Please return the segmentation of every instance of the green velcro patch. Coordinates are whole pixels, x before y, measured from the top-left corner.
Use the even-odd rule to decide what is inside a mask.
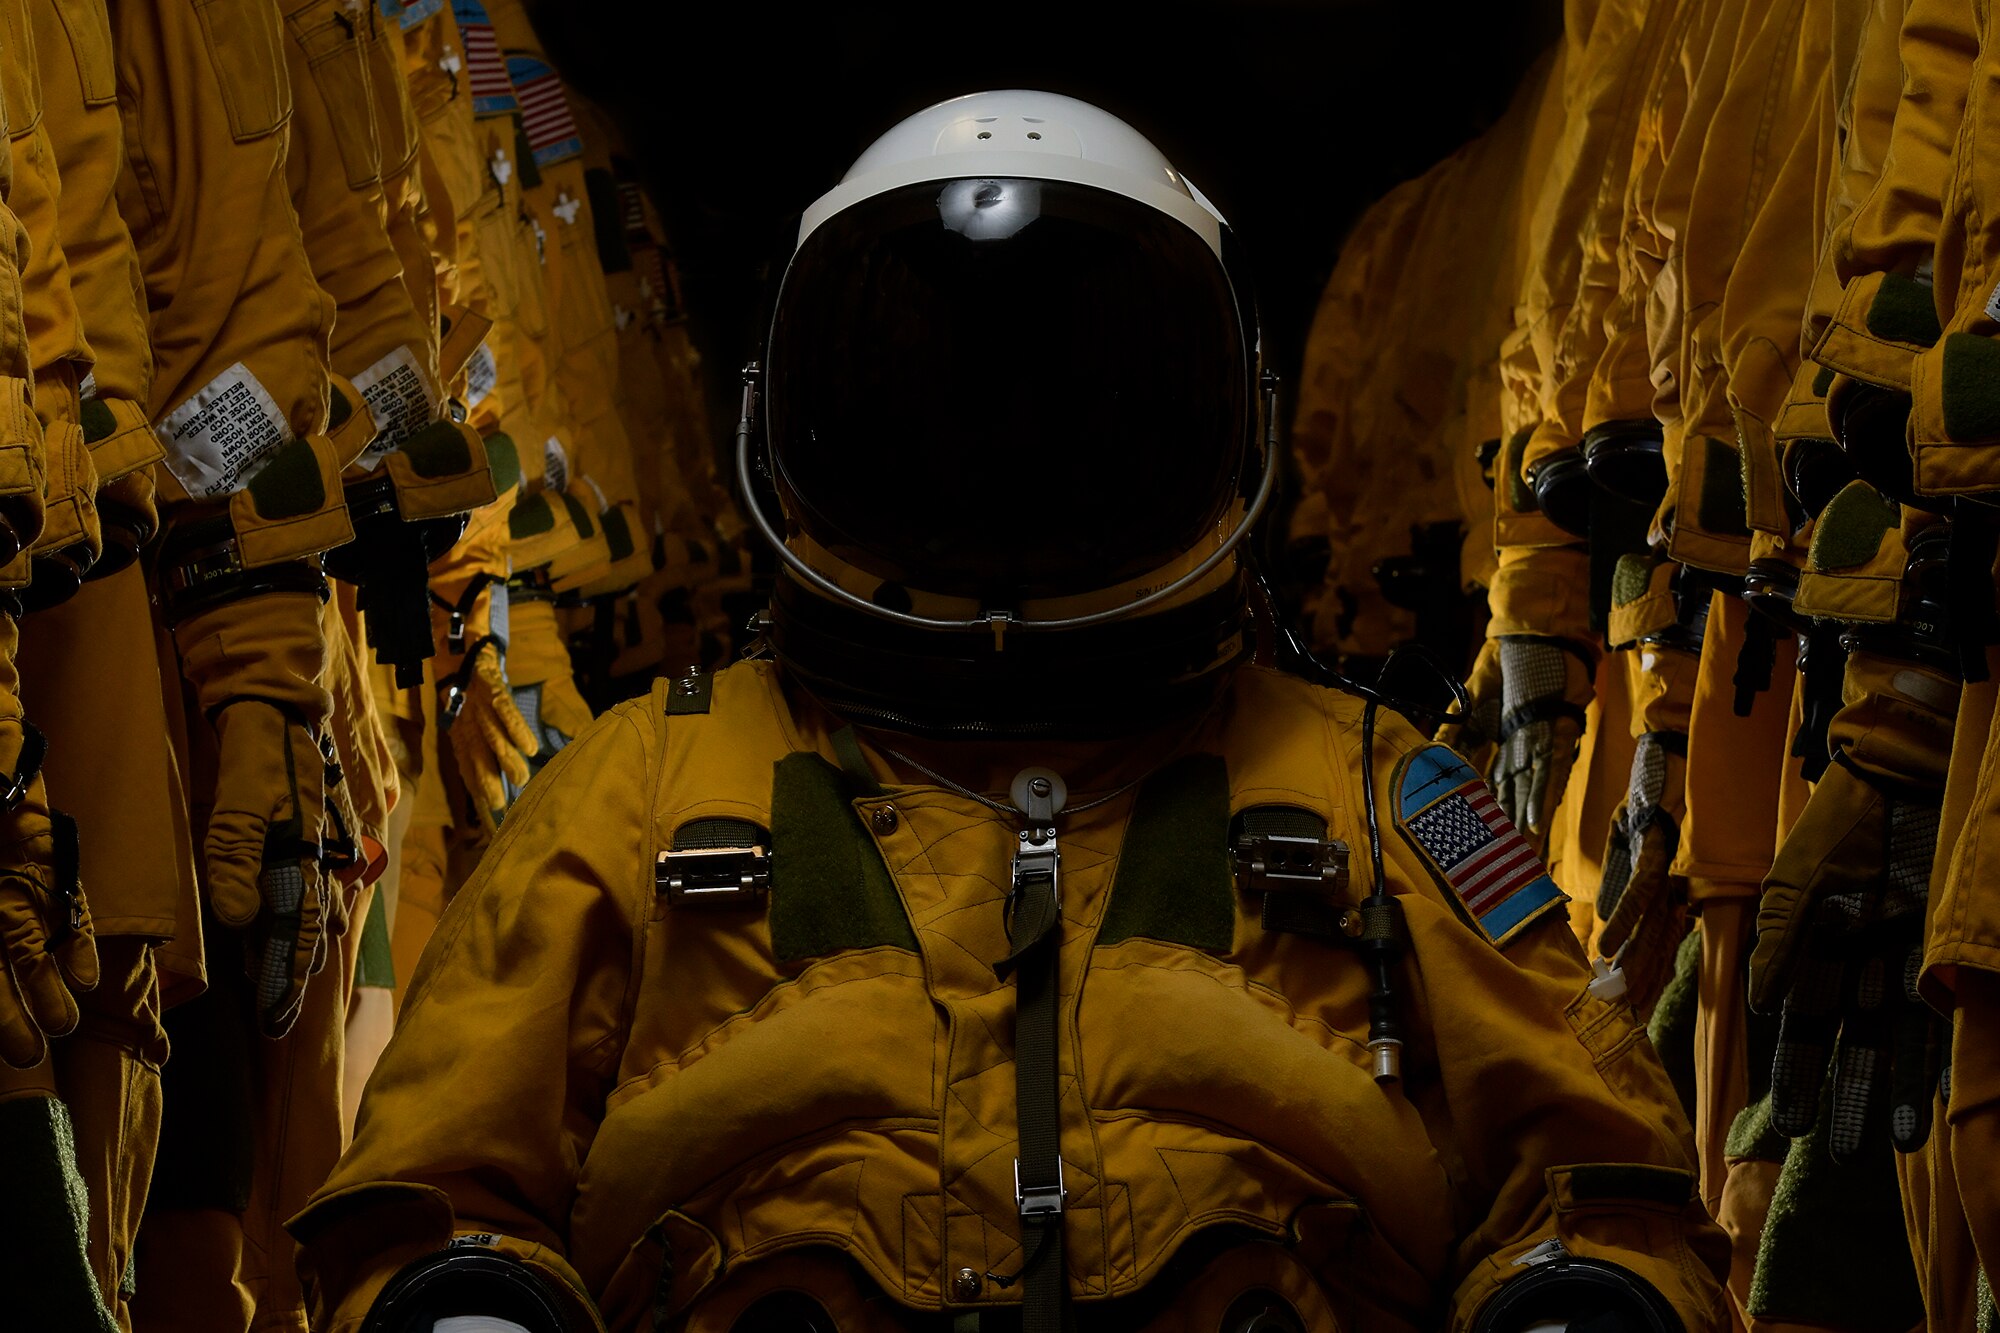
[[[1679,1207],[1694,1199],[1694,1179],[1690,1173],[1681,1169],[1641,1164],[1614,1163],[1577,1165],[1567,1169],[1571,1197],[1580,1203],[1607,1201],[1639,1201]]]
[[[1829,367],[1822,366],[1816,373],[1811,383],[1811,391],[1816,397],[1825,398],[1831,389],[1836,373]]]
[[[1727,442],[1713,437],[1703,437],[1701,443],[1704,455],[1700,493],[1697,499],[1696,518],[1702,530],[1712,535],[1747,536],[1749,532],[1742,477],[1743,469],[1739,451]]]
[[[1522,468],[1525,449],[1533,435],[1532,428],[1524,428],[1508,441],[1502,451],[1500,465],[1506,481],[1510,503],[1516,512],[1531,513],[1539,511],[1539,504],[1532,486],[1523,475]]]
[[[1627,606],[1641,599],[1649,591],[1654,562],[1648,555],[1627,553],[1619,556],[1611,579],[1611,601],[1614,606]]]
[[[1973,334],[1953,333],[1944,340],[1941,375],[1941,401],[1946,437],[1958,443],[1986,442],[2000,439],[2000,342]]]
[[[330,386],[329,401],[329,417],[328,428],[329,432],[338,431],[353,413],[353,406],[337,385]]]
[[[464,475],[472,469],[472,456],[466,437],[456,423],[449,420],[440,420],[428,424],[405,439],[400,448],[413,470],[419,477],[434,478]]]
[[[261,517],[273,521],[304,516],[318,511],[326,502],[326,488],[313,450],[306,441],[293,437],[281,443],[247,484],[254,508]]]
[[[1784,1163],[1791,1143],[1772,1126],[1770,1097],[1765,1096],[1743,1107],[1733,1120],[1725,1144],[1725,1158],[1730,1161],[1756,1161]]]
[[[1816,522],[1808,553],[1808,567],[1816,571],[1830,571],[1863,566],[1875,557],[1887,533],[1901,521],[1900,507],[1862,480],[1848,483],[1825,508]]]
[[[89,1198],[76,1164],[76,1149],[69,1113],[63,1102],[48,1096],[25,1096],[0,1103],[0,1180],[7,1182],[0,1194],[0,1223],[9,1239],[0,1250],[0,1281],[6,1284],[9,1325],[25,1329],[77,1330],[81,1333],[115,1333],[118,1326],[105,1309],[87,1251]]]
[[[1900,274],[1887,273],[1877,289],[1865,316],[1865,324],[1871,334],[1883,339],[1927,348],[1935,344],[1941,334],[1932,287]]]
[[[1979,1333],[2000,1333],[2000,1307],[1996,1307],[1995,1297],[1990,1280],[1982,1269],[1978,1276],[1976,1291],[1976,1327]]]
[[[1835,1163],[1824,1148],[1831,1108],[1830,1081],[1814,1131],[1792,1142],[1772,1198],[1760,1242],[1747,1307],[1752,1315],[1769,1320],[1844,1328],[1906,1329],[1920,1326],[1924,1314],[1905,1228],[1893,1151],[1887,1135],[1872,1135],[1855,1161]]]
[[[781,962],[795,962],[840,951],[887,946],[917,952],[917,942],[893,880],[871,836],[852,807],[845,775],[818,755],[797,752],[775,763],[772,800],[772,875],[769,925],[774,953]]]
[[[770,847],[770,833],[749,820],[721,817],[693,820],[676,829],[671,850],[679,851],[742,847]]]
[[[518,449],[511,436],[503,432],[497,431],[483,439],[496,494],[505,492],[521,482],[521,470]]]
[[[626,239],[623,217],[624,210],[620,207],[615,179],[609,171],[597,166],[585,170],[585,187],[593,217],[597,253],[602,271],[607,274],[629,271],[634,265]]]
[[[569,515],[581,538],[587,540],[596,534],[596,525],[587,507],[566,492],[561,498],[568,511]]]
[[[1683,937],[1677,952],[1672,975],[1658,998],[1647,1025],[1648,1035],[1691,1122],[1695,1116],[1697,1094],[1696,1045],[1702,936],[1698,926]]]
[[[517,540],[551,531],[554,526],[554,515],[545,493],[539,493],[520,497],[509,512],[509,531],[512,538]]]
[[[367,988],[394,989],[395,977],[386,895],[378,891],[373,896],[363,928],[355,985]]]
[[[95,444],[115,433],[117,426],[116,418],[109,406],[96,397],[83,399],[80,405],[80,423],[87,445]]]
[[[622,561],[633,553],[635,546],[623,510],[615,506],[603,515],[602,521],[607,543],[609,557],[613,562]]]
[[[1228,858],[1230,792],[1225,762],[1219,755],[1197,754],[1183,757],[1147,778],[1139,790],[1122,844],[1109,902],[1096,940],[1101,947],[1138,937],[1224,953],[1232,947],[1236,914],[1232,873]]]

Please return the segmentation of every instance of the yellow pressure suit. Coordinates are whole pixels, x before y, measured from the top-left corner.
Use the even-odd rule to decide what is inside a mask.
[[[724,1330],[757,1297],[786,1286],[811,1292],[846,1330],[929,1328],[922,1318],[1018,1302],[1015,1179],[1014,989],[993,967],[1009,951],[1003,904],[1015,824],[963,795],[899,778],[885,755],[836,761],[838,721],[788,692],[774,667],[754,663],[657,687],[599,719],[531,788],[439,928],[364,1104],[355,1145],[294,1229],[326,1333],[352,1333],[388,1278],[459,1234],[477,1233],[553,1278],[587,1328],[586,1294],[612,1329]],[[1554,889],[1505,821],[1493,826],[1524,859],[1497,908],[1452,890],[1427,821],[1492,800],[1464,762],[1384,715],[1373,759],[1389,887],[1407,916],[1412,960],[1399,981],[1406,1053],[1400,1084],[1371,1078],[1365,969],[1332,938],[1265,928],[1257,895],[1230,882],[1231,814],[1282,807],[1354,849],[1347,880],[1321,908],[1337,913],[1367,892],[1358,701],[1246,666],[1195,732],[1135,743],[1145,758],[1079,745],[922,752],[981,786],[1005,783],[1022,760],[1067,766],[1074,790],[1110,796],[1057,821],[1063,852],[1058,993],[1061,1132],[1071,1295],[1150,1329],[1211,1328],[1232,1296],[1260,1285],[1289,1299],[1309,1329],[1468,1327],[1485,1299],[1546,1244],[1629,1267],[1670,1299],[1690,1333],[1721,1327],[1723,1248],[1695,1198],[1686,1121],[1629,1008],[1596,995]],[[656,889],[656,858],[746,823],[769,835],[771,892],[713,910],[670,905]]]

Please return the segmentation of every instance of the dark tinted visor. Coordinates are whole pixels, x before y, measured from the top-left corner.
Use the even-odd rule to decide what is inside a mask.
[[[1192,229],[1142,203],[1090,187],[1032,180],[992,179],[923,183],[870,199],[820,225],[796,254],[784,280],[768,353],[768,420],[779,483],[804,531],[842,558],[893,582],[981,599],[990,605],[1101,588],[1142,574],[1193,548],[1233,498],[1251,427],[1249,358],[1234,295],[1219,258]]]

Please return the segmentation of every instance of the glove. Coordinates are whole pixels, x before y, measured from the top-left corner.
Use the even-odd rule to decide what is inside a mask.
[[[208,906],[222,925],[243,932],[245,968],[253,983],[259,1027],[271,1038],[283,1037],[297,1017],[308,980],[327,959],[326,936],[345,930],[344,896],[332,890],[326,871],[346,833],[329,814],[328,791],[340,778],[324,736],[332,699],[319,684],[324,649],[319,600],[309,593],[270,591],[200,611],[173,627],[185,675],[216,732],[217,778],[203,846]]]
[[[1773,1128],[1791,1138],[1812,1130],[1830,1060],[1833,1066],[1830,1153],[1836,1161],[1850,1160],[1879,1125],[1882,1104],[1889,1105],[1889,1132],[1896,1149],[1912,1152],[1926,1141],[1945,1048],[1943,1025],[1917,995],[1928,888],[1937,839],[1941,793],[1957,699],[1957,684],[1938,673],[1856,652],[1848,662],[1844,694],[1849,701],[1829,728],[1834,757],[1782,847],[1765,882],[1749,971],[1749,1001],[1758,1012],[1781,1014],[1771,1091]]]
[[[488,632],[472,640],[468,652],[444,683],[440,702],[439,725],[449,739],[467,795],[489,825],[496,828],[512,796],[524,787],[531,775],[529,759],[540,749],[538,739],[516,706],[504,668],[505,641]]]
[[[1638,649],[1638,668],[1632,675],[1634,729],[1638,734],[1626,797],[1611,816],[1595,910],[1601,925],[1596,952],[1616,960],[1626,975],[1628,997],[1637,1013],[1648,1014],[1672,974],[1677,948],[1686,928],[1686,882],[1669,874],[1685,809],[1685,765],[1686,733],[1699,660],[1697,652],[1646,643]]]
[[[1913,1151],[1926,1141],[1945,1048],[1940,1022],[1917,995],[1927,888],[1939,824],[1935,805],[1891,799],[1844,765],[1835,764],[1816,787],[1765,882],[1750,970],[1750,1000],[1758,1012],[1781,1014],[1772,1079],[1772,1125],[1789,1138],[1812,1130],[1830,1060],[1833,1065],[1831,1155],[1836,1162],[1851,1160],[1878,1125],[1886,1075],[1892,1140],[1899,1151]]]
[[[570,660],[552,602],[542,598],[518,600],[510,604],[509,672],[513,702],[538,745],[528,765],[531,774],[541,768],[594,718],[574,682]],[[518,786],[509,793],[509,802],[518,792]]]
[[[5,684],[0,686],[0,763],[19,797],[0,817],[0,955],[5,961],[5,982],[0,984],[0,1059],[19,1069],[38,1065],[47,1054],[47,1039],[73,1032],[81,1018],[72,992],[90,991],[98,984],[99,967],[90,912],[78,881],[75,825],[48,808],[41,773],[41,736],[22,720],[12,684],[15,625],[11,616],[0,615],[0,638],[4,638]]]
[[[1500,637],[1498,651],[1502,689],[1497,751],[1488,777],[1499,805],[1515,824],[1538,841],[1546,835],[1549,816],[1561,799],[1584,727],[1585,711],[1593,696],[1592,675],[1583,652],[1562,640],[1524,636]]]

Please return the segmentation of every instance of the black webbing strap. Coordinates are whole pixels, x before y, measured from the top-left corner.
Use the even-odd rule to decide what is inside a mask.
[[[1051,826],[1023,833],[1014,866],[1008,933],[1010,953],[995,969],[1002,975],[1013,969],[1017,994],[1015,1050],[1019,1144],[1016,1165],[1016,1191],[1022,1230],[1023,1268],[1022,1333],[1060,1333],[1064,1326],[1066,1284],[1063,1238],[1064,1193],[1060,1147],[1057,976],[1060,910],[1056,832]]]

